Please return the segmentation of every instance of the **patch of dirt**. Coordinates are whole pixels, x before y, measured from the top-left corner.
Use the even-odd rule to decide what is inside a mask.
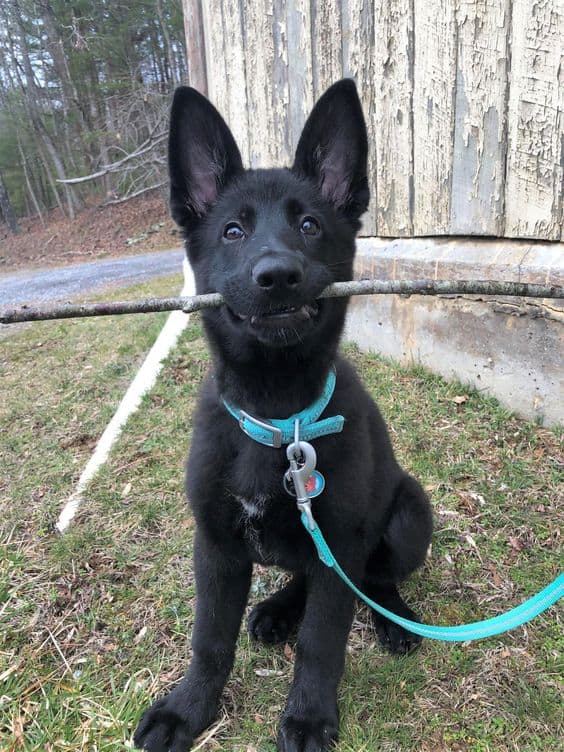
[[[72,221],[63,216],[58,209],[49,213],[43,226],[38,218],[20,220],[21,232],[15,236],[8,232],[6,224],[0,224],[0,273],[22,269],[63,265],[83,261],[88,261],[110,256],[120,256],[181,246],[181,237],[168,213],[168,209],[160,193],[156,191],[118,205],[86,207]]]

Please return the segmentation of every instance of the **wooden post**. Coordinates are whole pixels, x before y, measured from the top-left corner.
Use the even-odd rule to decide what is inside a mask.
[[[206,96],[208,95],[208,88],[206,64],[206,56],[204,30],[202,10],[202,0],[182,0],[188,69],[188,78],[190,85]]]

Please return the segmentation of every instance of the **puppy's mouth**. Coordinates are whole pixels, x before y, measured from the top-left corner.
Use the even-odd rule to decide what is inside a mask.
[[[279,329],[289,327],[294,327],[312,321],[319,315],[320,307],[320,301],[314,301],[314,302],[298,306],[283,305],[258,313],[247,315],[240,314],[230,309],[231,313],[240,321],[248,321],[251,327],[256,328],[271,328]]]

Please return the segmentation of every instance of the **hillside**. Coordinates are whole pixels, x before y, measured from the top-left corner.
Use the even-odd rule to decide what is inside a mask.
[[[53,266],[111,256],[124,255],[179,246],[182,242],[160,193],[156,192],[118,205],[86,208],[78,214],[74,222],[63,216],[58,210],[48,214],[44,227],[38,219],[21,220],[21,232],[15,236],[10,234],[4,224],[0,225],[0,273],[26,268]]]

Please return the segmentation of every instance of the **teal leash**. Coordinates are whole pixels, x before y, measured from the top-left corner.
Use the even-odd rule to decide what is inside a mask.
[[[332,568],[335,572],[360,599],[373,609],[393,622],[414,633],[426,638],[452,642],[477,640],[493,636],[515,628],[529,621],[544,611],[560,599],[564,594],[564,573],[560,574],[554,581],[534,596],[515,608],[501,615],[481,621],[455,626],[433,626],[419,623],[397,615],[368,598],[349,578],[336,560],[319,527],[311,515],[302,512],[301,517],[302,523],[312,539],[320,559],[327,567]]]
[[[476,640],[494,636],[523,625],[550,607],[564,595],[564,573],[560,574],[554,581],[534,596],[515,608],[501,615],[481,621],[455,626],[434,626],[412,621],[394,613],[370,599],[352,582],[335,558],[312,514],[311,498],[321,492],[324,486],[323,476],[316,471],[316,452],[308,440],[343,431],[344,417],[340,415],[319,419],[333,396],[336,383],[335,369],[331,368],[323,390],[319,398],[306,409],[285,419],[272,419],[256,418],[223,399],[224,408],[237,420],[242,431],[251,439],[266,446],[279,448],[284,444],[288,444],[286,453],[290,466],[284,477],[284,487],[289,494],[295,497],[303,525],[311,537],[321,561],[335,572],[357,596],[375,611],[409,631],[426,638],[451,642]],[[314,473],[322,483],[313,493],[308,484]]]

